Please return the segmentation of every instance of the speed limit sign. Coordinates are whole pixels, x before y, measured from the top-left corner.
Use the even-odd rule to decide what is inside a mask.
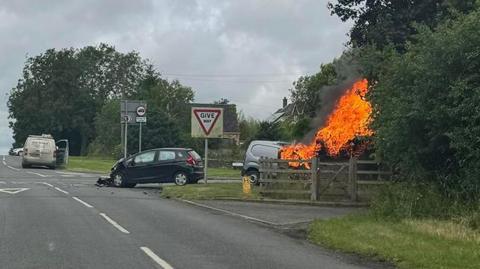
[[[146,111],[145,107],[143,106],[138,106],[136,110],[136,114],[141,117],[143,117],[145,115]]]

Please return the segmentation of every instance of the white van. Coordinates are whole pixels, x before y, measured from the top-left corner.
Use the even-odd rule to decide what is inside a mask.
[[[22,167],[25,168],[29,167],[33,165],[43,166],[47,166],[52,169],[56,169],[56,157],[57,151],[55,141],[51,135],[46,135],[44,134],[40,136],[36,135],[30,135],[25,142],[23,150]]]

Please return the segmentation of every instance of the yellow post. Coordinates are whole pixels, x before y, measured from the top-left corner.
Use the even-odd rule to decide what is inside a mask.
[[[242,180],[243,189],[243,193],[249,195],[251,194],[251,188],[250,181],[248,176],[244,176]]]

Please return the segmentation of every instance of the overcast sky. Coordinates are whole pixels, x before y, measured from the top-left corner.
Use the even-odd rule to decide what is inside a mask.
[[[102,42],[115,46],[117,50],[124,52],[135,50],[144,58],[148,58],[167,79],[177,79],[194,89],[196,102],[210,102],[226,97],[248,116],[264,119],[281,106],[281,99],[289,94],[292,82],[300,75],[316,73],[321,63],[326,63],[339,56],[344,49],[350,23],[343,23],[326,8],[328,0],[190,0],[175,1],[171,0],[76,0],[27,1],[21,0],[0,0],[0,154],[5,154],[13,141],[8,127],[7,94],[20,77],[26,57],[36,55],[50,48],[80,47],[88,45],[96,45]]]

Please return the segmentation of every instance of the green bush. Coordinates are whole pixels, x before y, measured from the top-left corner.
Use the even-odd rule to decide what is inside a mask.
[[[472,215],[478,207],[474,204],[470,204],[460,203],[452,199],[445,198],[445,197],[434,184],[428,184],[409,182],[399,182],[381,188],[377,194],[373,197],[371,205],[371,213],[378,218],[391,218],[395,219],[410,218],[420,218],[431,217],[443,219],[455,219],[464,218],[464,216],[472,216],[471,220],[464,219],[473,226],[480,223],[480,217]]]

